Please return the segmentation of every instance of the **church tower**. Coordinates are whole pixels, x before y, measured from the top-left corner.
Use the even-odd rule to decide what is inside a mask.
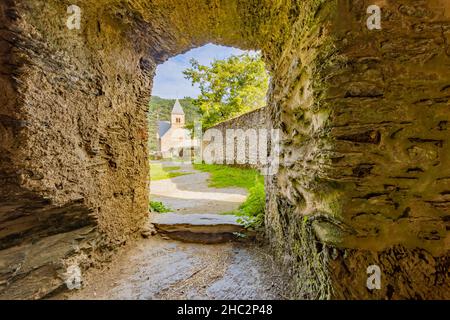
[[[171,125],[174,127],[184,127],[185,123],[185,115],[180,103],[178,99],[176,99],[176,101],[173,107],[171,115]]]

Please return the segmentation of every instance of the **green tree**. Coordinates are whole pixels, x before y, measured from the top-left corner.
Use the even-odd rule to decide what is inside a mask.
[[[216,60],[209,66],[202,65],[195,59],[191,59],[191,67],[183,72],[186,79],[190,79],[193,85],[198,84],[201,92],[201,94],[192,102],[200,108],[202,116],[202,124],[204,128],[208,128],[220,122],[250,111],[264,106],[266,102],[266,94],[268,87],[268,82],[269,76],[260,54],[253,55],[247,54],[236,56],[232,56],[223,60]]]

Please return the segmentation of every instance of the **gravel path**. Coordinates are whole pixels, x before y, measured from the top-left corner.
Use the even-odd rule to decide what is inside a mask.
[[[240,188],[212,188],[208,186],[209,173],[194,170],[190,164],[178,163],[176,165],[181,167],[179,171],[184,172],[191,172],[191,174],[180,176],[170,179],[155,181],[151,182],[150,189],[150,196],[153,201],[160,201],[167,207],[177,213],[186,214],[195,213],[193,214],[204,213],[222,213],[232,211],[238,208],[241,203],[245,201],[247,194],[247,190]],[[163,163],[163,166],[173,166],[173,163]]]

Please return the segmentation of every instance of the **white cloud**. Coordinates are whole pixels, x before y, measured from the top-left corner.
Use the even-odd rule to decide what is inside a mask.
[[[244,53],[245,51],[235,48],[221,46],[210,44],[208,44],[202,47],[193,49],[184,54],[176,56],[170,59],[157,67],[156,74],[154,80],[152,94],[164,98],[182,98],[186,96],[195,97],[200,93],[198,86],[192,87],[190,80],[185,79],[182,73],[184,70],[190,67],[189,59],[194,58],[204,65],[208,65],[216,59],[224,59],[232,55],[238,55]]]

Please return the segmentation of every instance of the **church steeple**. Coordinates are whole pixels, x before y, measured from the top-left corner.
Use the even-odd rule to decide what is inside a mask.
[[[171,122],[172,126],[184,126],[185,122],[185,114],[181,105],[178,99],[176,99],[176,101],[173,107],[171,115]]]
[[[176,101],[174,105],[172,110],[172,114],[183,115],[184,115],[184,112],[178,99],[176,99]]]

